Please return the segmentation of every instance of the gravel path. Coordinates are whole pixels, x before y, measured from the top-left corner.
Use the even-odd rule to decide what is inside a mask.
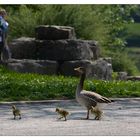
[[[140,136],[140,98],[123,98],[119,99],[119,98],[114,102],[104,106],[103,110],[104,114],[103,119],[99,121],[94,119],[93,115],[90,116],[90,120],[82,120],[80,119],[86,117],[86,112],[85,108],[81,107],[75,100],[61,100],[57,101],[29,102],[19,102],[21,103],[16,102],[17,107],[21,109],[22,113],[22,120],[14,120],[13,117],[11,107],[11,103],[0,103],[0,136],[37,136],[35,135],[42,136],[54,136],[58,135],[63,136],[77,135],[96,136],[96,135],[101,136],[136,136],[134,135]],[[58,115],[56,114],[55,109],[57,107],[64,108],[71,113],[68,118],[68,121],[57,120]]]

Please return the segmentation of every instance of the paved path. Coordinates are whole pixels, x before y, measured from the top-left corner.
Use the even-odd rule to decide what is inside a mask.
[[[109,136],[114,135],[112,136],[136,135],[140,136],[140,98],[135,99],[116,99],[116,102],[106,105],[103,110],[104,112],[104,116],[102,120],[98,121],[93,119],[95,117],[91,114],[90,120],[81,120],[81,117],[86,117],[86,110],[73,100],[66,101],[58,101],[42,102],[26,103],[20,102],[22,103],[16,103],[18,107],[22,110],[22,120],[13,120],[13,116],[11,110],[11,103],[6,103],[0,104],[0,136],[5,135],[11,136],[16,135],[24,136],[33,135],[49,136],[68,135],[68,136],[73,135],[100,136]],[[62,121],[55,119],[59,116],[54,112],[56,107],[66,108],[71,114],[68,118],[68,121]]]

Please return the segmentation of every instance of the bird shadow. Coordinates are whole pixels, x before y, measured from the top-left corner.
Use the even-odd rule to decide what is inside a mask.
[[[70,119],[68,119],[66,121],[63,119],[57,119],[56,117],[55,121],[58,122],[66,122]]]
[[[16,118],[17,119],[12,118],[8,118],[5,120],[11,120],[16,121],[20,121],[22,119]]]

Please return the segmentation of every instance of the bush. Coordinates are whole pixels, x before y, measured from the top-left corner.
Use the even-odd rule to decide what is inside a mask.
[[[134,75],[139,72],[138,71],[138,70],[136,66],[134,61],[128,56],[127,51],[128,50],[123,50],[125,51],[120,52],[122,51],[114,51],[116,52],[107,51],[105,52],[108,57],[109,55],[112,59],[112,63],[113,71],[116,72],[125,71],[129,74],[127,75]]]
[[[18,10],[17,12],[13,11],[13,9],[10,9],[9,14],[8,21],[10,26],[9,27],[9,39],[12,39],[24,36],[34,37],[35,35],[35,28],[38,24],[38,19],[40,15],[39,13],[34,11],[31,9],[30,9],[25,5],[21,5]]]
[[[0,76],[0,101],[4,101],[23,100],[37,100],[58,99],[74,99],[75,97],[75,92],[77,84],[78,84],[79,78],[73,77],[56,76],[52,76],[33,74],[23,74],[12,72],[9,71],[2,67],[0,69],[1,78]],[[92,80],[86,80],[85,83],[84,88],[87,90],[94,91],[104,96],[109,97],[140,97],[140,82],[124,81],[112,81]]]
[[[11,5],[5,6],[4,5],[0,7],[6,8],[9,14],[8,18],[9,26],[9,39],[11,39],[23,36],[34,37],[35,35],[34,29],[38,25],[46,24],[51,25],[71,26],[75,28],[77,38],[96,40],[99,42],[100,46],[102,46],[101,50],[104,51],[105,48],[113,53],[113,49],[119,50],[124,48],[126,45],[125,37],[127,24],[131,22],[131,15],[130,17],[131,10],[136,8],[136,5],[99,5]],[[113,66],[114,70],[126,70],[129,74],[133,74],[135,70],[134,66],[130,65],[132,62],[128,57],[118,56],[113,56]],[[127,65],[127,61],[128,62],[130,66]],[[106,55],[109,56],[111,55]]]

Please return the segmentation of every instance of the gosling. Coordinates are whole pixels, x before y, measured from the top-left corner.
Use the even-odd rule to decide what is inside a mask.
[[[66,118],[69,114],[69,112],[65,110],[57,108],[56,107],[56,111],[60,116],[61,117],[57,119],[60,119],[65,118],[65,121],[68,119]]]
[[[16,119],[16,116],[19,116],[19,119],[21,119],[21,111],[18,109],[17,109],[15,105],[12,105],[12,112],[13,110],[14,119]]]
[[[98,107],[92,107],[91,109],[91,113],[95,115],[95,120],[101,120],[103,113]]]

